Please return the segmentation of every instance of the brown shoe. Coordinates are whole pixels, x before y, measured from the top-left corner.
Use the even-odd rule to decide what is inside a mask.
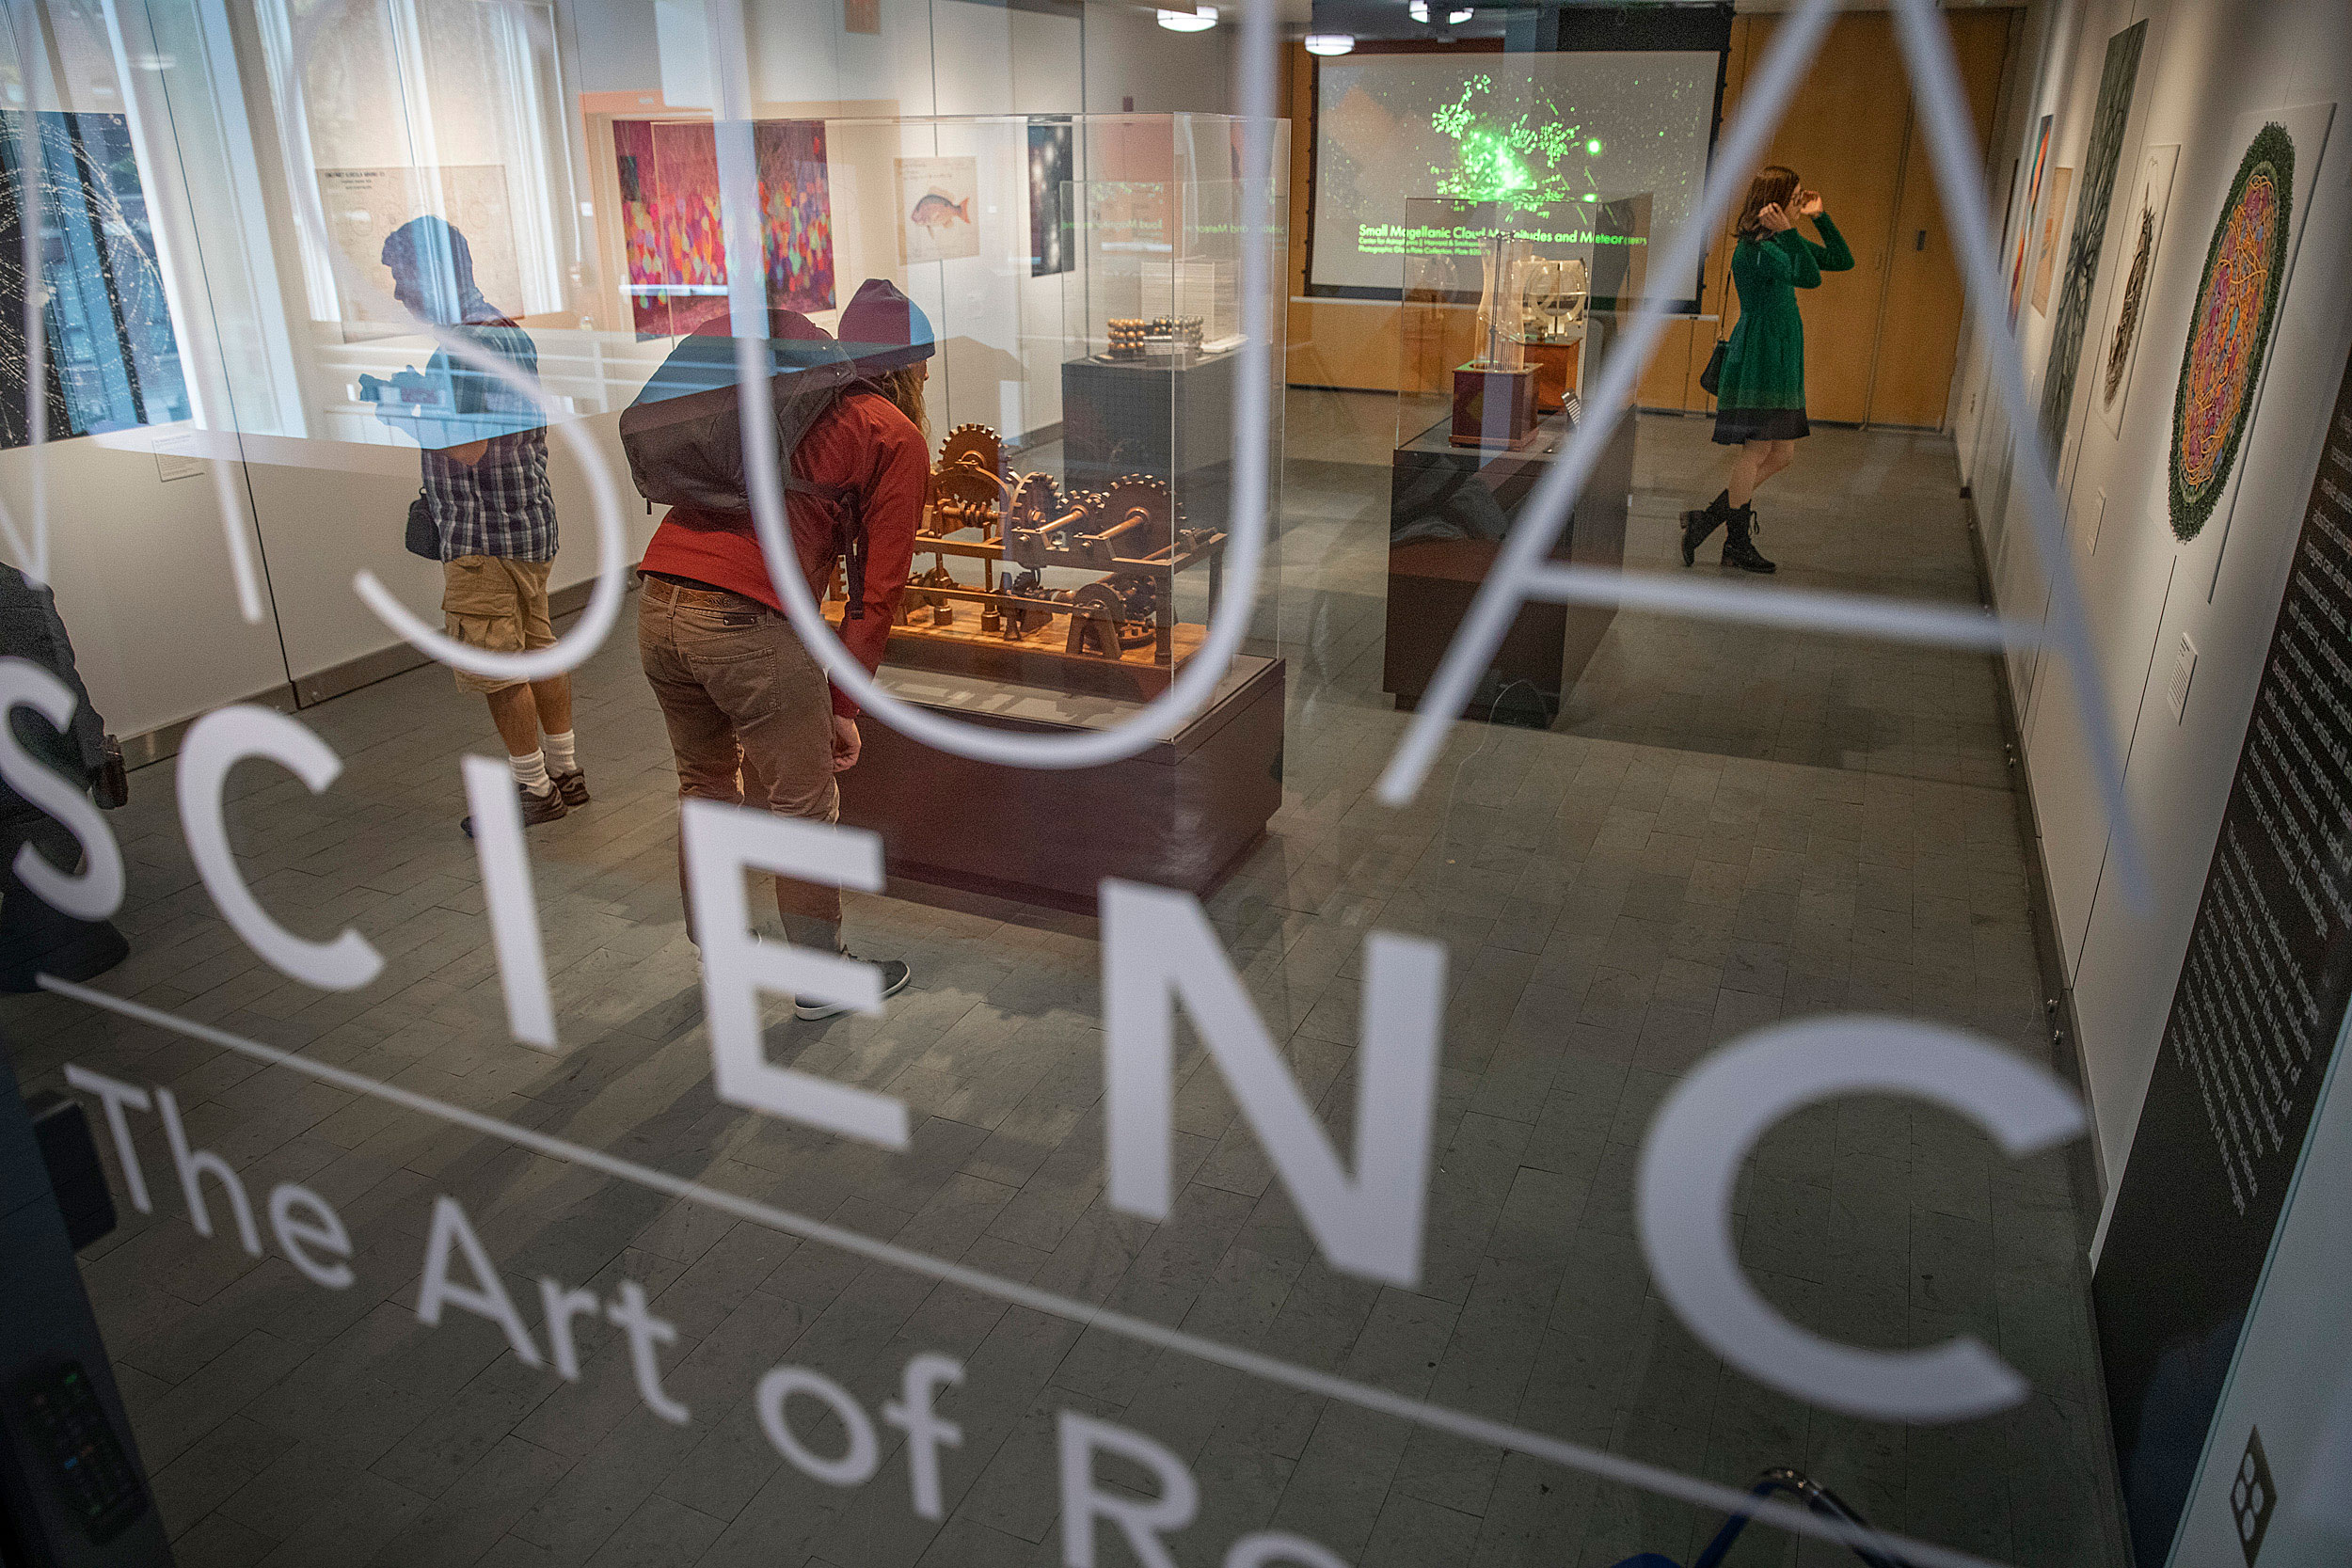
[[[517,784],[516,791],[521,806],[522,821],[526,828],[556,820],[567,815],[569,809],[563,791],[555,786],[543,793],[531,792]],[[461,830],[469,840],[473,837],[472,820],[469,814],[461,820]]]
[[[583,771],[577,769],[567,773],[550,772],[550,778],[567,808],[576,809],[586,805],[592,800]]]

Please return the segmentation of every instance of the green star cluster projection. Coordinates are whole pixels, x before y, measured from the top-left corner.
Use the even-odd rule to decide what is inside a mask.
[[[1715,51],[1362,54],[1317,63],[1309,284],[1316,292],[1395,296],[1413,257],[1474,255],[1482,232],[1500,224],[1524,236],[1545,255],[1596,260],[1597,247],[1636,247],[1668,233],[1693,210],[1702,187],[1711,136],[1720,57]],[[1649,214],[1643,231],[1629,234],[1609,213],[1631,200]]]
[[[1601,199],[1592,166],[1606,150],[1601,137],[1586,135],[1582,126],[1548,93],[1514,113],[1512,102],[1497,103],[1493,77],[1483,71],[1466,80],[1456,100],[1430,116],[1431,128],[1453,143],[1454,159],[1430,166],[1436,195],[1475,201],[1492,201],[1513,210],[1539,213],[1566,201]]]

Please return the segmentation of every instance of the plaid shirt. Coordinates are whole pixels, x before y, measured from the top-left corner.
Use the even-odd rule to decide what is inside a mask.
[[[423,485],[439,535],[443,561],[476,555],[537,562],[552,560],[558,549],[557,523],[548,477],[545,413],[487,373],[437,352],[424,374],[441,394],[433,400],[450,413],[419,411],[418,431],[427,449],[421,455]],[[526,332],[508,322],[456,328],[536,380],[536,347]],[[434,450],[487,438],[487,451],[471,467]]]

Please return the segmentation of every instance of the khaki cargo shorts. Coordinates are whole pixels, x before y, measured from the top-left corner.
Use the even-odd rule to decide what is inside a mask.
[[[501,653],[517,653],[549,646],[557,641],[549,616],[548,584],[552,563],[469,554],[444,562],[445,580],[443,605],[446,635],[469,646]],[[482,676],[462,670],[453,672],[459,690],[487,693],[524,684],[516,680]]]

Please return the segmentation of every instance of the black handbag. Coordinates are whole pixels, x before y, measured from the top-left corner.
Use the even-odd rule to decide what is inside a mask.
[[[1718,340],[1709,359],[1700,373],[1698,383],[1703,392],[1711,397],[1717,393],[1727,352],[1728,340]]]
[[[405,522],[405,546],[408,553],[437,562],[441,558],[440,539],[426,492],[421,488],[409,504]]]

